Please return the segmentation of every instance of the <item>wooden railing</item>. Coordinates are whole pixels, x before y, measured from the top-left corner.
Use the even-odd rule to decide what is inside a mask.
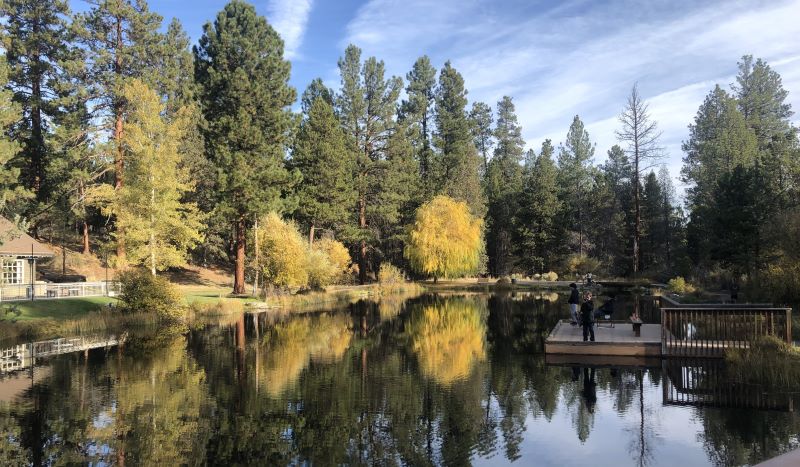
[[[791,308],[730,306],[720,305],[716,307],[697,307],[661,308],[662,338],[662,352],[663,356],[721,357],[726,348],[746,348],[763,336],[771,335],[792,344]]]
[[[761,386],[735,383],[731,381],[725,371],[724,361],[718,359],[671,358],[662,360],[662,368],[664,379],[662,385],[664,405],[680,405],[749,408],[790,411],[794,411],[793,399],[790,394],[783,392],[766,393]]]

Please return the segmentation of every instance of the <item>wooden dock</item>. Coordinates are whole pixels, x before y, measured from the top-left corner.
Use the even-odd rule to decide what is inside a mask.
[[[595,327],[595,342],[584,342],[581,326],[571,326],[568,321],[562,320],[556,326],[545,341],[545,354],[582,355],[613,356],[646,357],[660,357],[662,353],[662,335],[661,324],[642,324],[640,336],[635,335],[630,322],[615,322],[615,327]]]

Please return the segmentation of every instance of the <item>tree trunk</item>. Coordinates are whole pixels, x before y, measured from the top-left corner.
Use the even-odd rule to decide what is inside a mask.
[[[84,255],[88,255],[92,252],[90,251],[89,232],[89,227],[88,223],[85,219],[82,223],[83,224],[82,231],[82,245],[83,247],[82,252]]]
[[[244,216],[240,216],[235,225],[235,269],[233,293],[236,294],[245,294],[245,257],[246,235],[246,226]]]
[[[640,202],[639,170],[639,164],[638,149],[636,149],[634,160],[635,167],[634,170],[634,189],[635,211],[633,246],[633,272],[635,277],[639,270],[639,261],[640,253],[639,249],[640,239],[640,225],[641,221]]]
[[[366,241],[362,239],[360,243],[359,256],[359,281],[362,285],[366,283],[367,255],[367,250]],[[366,221],[366,203],[365,196],[362,194],[359,199],[359,225],[362,232],[366,229],[367,224]]]
[[[151,188],[151,195],[150,218],[150,233],[149,237],[150,245],[149,244],[150,252],[150,264],[151,274],[156,277],[156,256],[155,247],[156,243],[155,234],[155,222],[153,212],[155,208],[155,189],[153,185],[154,181],[152,174],[150,178]]]
[[[114,164],[115,164],[115,190],[119,190],[123,184],[124,158],[124,149],[122,144],[123,132],[123,103],[117,95],[114,99],[114,107],[115,121],[113,137],[117,145]],[[121,51],[123,47],[122,38],[122,18],[117,15],[115,29],[115,55],[114,72],[120,78],[122,74],[122,62]],[[126,260],[126,254],[124,234],[123,229],[117,227],[117,260],[119,265],[124,265]]]
[[[33,175],[31,182],[31,187],[39,201],[43,201],[43,194],[41,191],[41,184],[43,179],[44,165],[44,152],[43,154],[44,142],[42,128],[42,121],[40,104],[42,99],[41,84],[41,77],[37,75],[34,78],[32,85],[32,98],[33,104],[31,110],[31,137],[32,141],[31,162],[31,171]]]
[[[313,246],[315,235],[315,228],[314,224],[311,224],[309,232],[309,245],[312,246]]]

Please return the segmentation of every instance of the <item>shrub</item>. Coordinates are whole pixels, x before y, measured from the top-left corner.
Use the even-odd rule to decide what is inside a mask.
[[[330,267],[328,281],[325,285],[340,283],[344,281],[350,270],[351,262],[351,257],[345,245],[338,241],[330,238],[324,238],[314,243],[313,250],[318,251],[324,254]]]
[[[755,273],[745,282],[743,290],[748,300],[792,304],[800,303],[800,262],[782,260],[767,266],[762,270]]]
[[[542,280],[549,281],[557,281],[559,276],[558,275],[558,274],[552,271],[549,271],[541,276]]]
[[[668,281],[668,291],[681,295],[694,293],[696,289],[693,285],[689,283],[682,277],[678,276]]]
[[[260,224],[258,232],[260,248],[263,260],[262,267],[266,282],[280,288],[301,288],[309,285],[309,262],[308,245],[306,241],[301,235],[294,223],[282,220],[279,215],[273,212],[268,215]]]
[[[542,276],[541,274],[537,273],[533,275],[533,279],[539,281],[537,280],[541,280]]]
[[[307,252],[308,258],[308,285],[314,289],[320,289],[333,283],[334,279],[337,274],[336,268],[325,253],[317,248],[313,248]]]
[[[586,255],[575,254],[568,256],[566,267],[568,272],[583,275],[596,271],[601,267],[601,261],[595,258],[590,257]]]
[[[378,280],[381,285],[394,285],[401,284],[405,282],[405,278],[403,272],[398,268],[390,263],[382,263],[379,270],[378,275]]]
[[[727,349],[725,353],[725,358],[729,375],[733,381],[742,383],[763,385],[770,389],[780,389],[794,391],[800,390],[800,354],[791,346],[775,336],[762,336],[751,347],[742,349],[735,348]]]
[[[135,269],[122,272],[119,278],[121,290],[120,298],[124,303],[122,311],[128,313],[142,312],[149,313],[154,313],[161,318],[174,320],[183,316],[186,307],[181,295],[175,286],[164,277],[154,276],[148,271]]]

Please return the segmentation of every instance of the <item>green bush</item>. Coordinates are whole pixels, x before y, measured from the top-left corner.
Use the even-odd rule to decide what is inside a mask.
[[[378,273],[378,281],[380,285],[395,285],[405,283],[405,277],[402,271],[398,268],[390,263],[382,263]]]
[[[121,311],[128,313],[142,312],[155,314],[163,319],[176,320],[184,315],[186,306],[180,293],[175,286],[164,277],[154,276],[148,271],[135,269],[123,272],[120,276],[121,293],[120,298],[124,304]]]
[[[787,304],[795,304],[800,302],[800,263],[782,260],[767,266],[762,270],[753,274],[744,284],[743,291],[748,300]]]
[[[687,282],[683,277],[679,276],[669,280],[667,285],[670,292],[675,293],[681,295],[694,293],[696,289],[693,285]]]
[[[573,254],[568,257],[566,263],[567,272],[583,275],[591,272],[595,272],[599,270],[602,264],[600,260],[587,256],[588,255]]]
[[[547,281],[557,281],[559,276],[558,275],[558,274],[552,271],[546,273],[541,276],[542,280]]]
[[[784,341],[774,336],[763,336],[750,347],[745,349],[727,349],[725,355],[726,364],[729,377],[735,382],[741,383],[762,385],[769,389],[779,389],[793,391],[800,391],[800,353]]]

